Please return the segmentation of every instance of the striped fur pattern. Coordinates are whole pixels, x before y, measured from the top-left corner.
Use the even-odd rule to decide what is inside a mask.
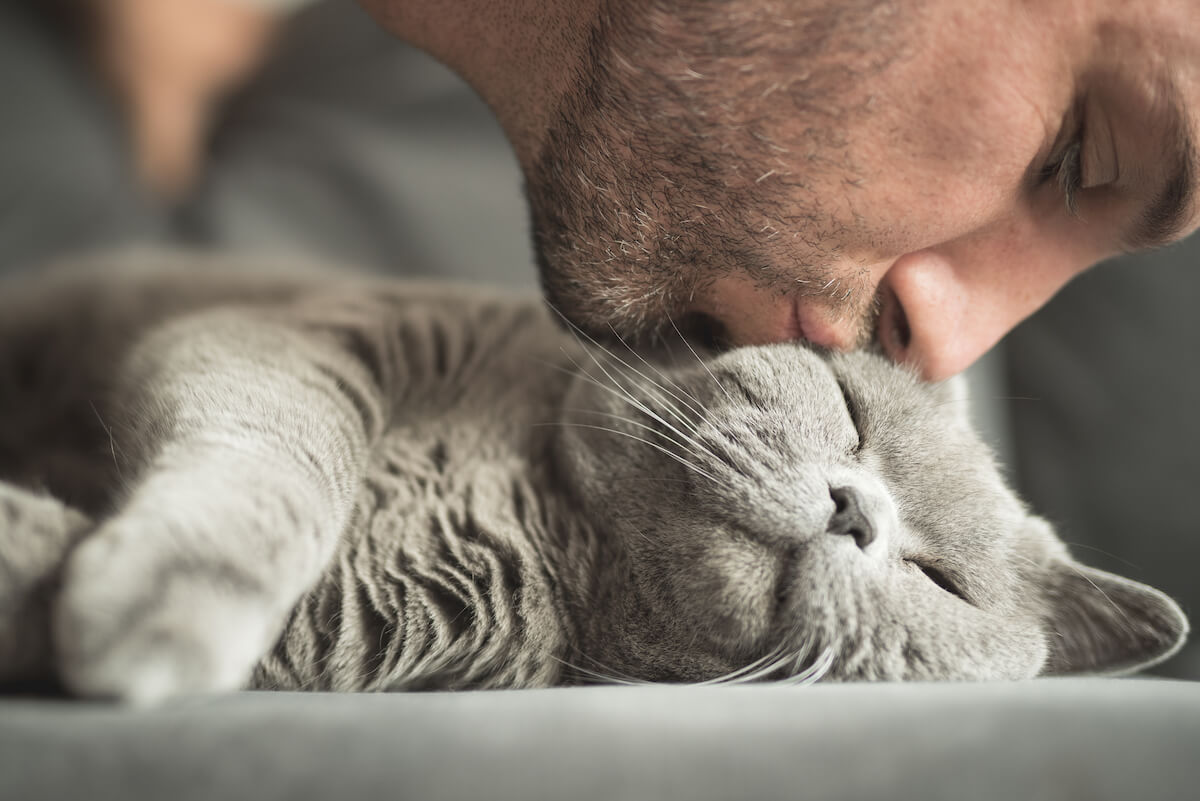
[[[54,676],[75,694],[148,702],[179,694],[251,687],[350,691],[530,687],[586,682],[703,682],[990,678],[1130,670],[1166,657],[1183,641],[1187,623],[1173,602],[1149,587],[1076,564],[1050,530],[1009,492],[965,420],[955,387],[929,387],[871,354],[825,355],[792,345],[709,355],[680,340],[640,352],[574,337],[534,299],[453,288],[233,270],[156,254],[112,259],[2,289],[0,316],[0,681]]]

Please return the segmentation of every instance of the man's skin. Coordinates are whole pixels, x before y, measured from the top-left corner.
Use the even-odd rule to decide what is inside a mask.
[[[961,371],[1075,275],[1110,255],[1174,241],[1200,225],[1194,188],[1200,118],[1200,3],[1194,0],[628,0],[359,0],[385,28],[456,69],[494,109],[525,173],[543,282],[553,304],[592,332],[641,336],[702,320],[733,345],[799,339],[834,348],[851,348],[876,340],[890,356],[937,380]]]
[[[169,199],[185,193],[201,166],[200,159],[215,107],[254,71],[264,56],[278,19],[266,9],[236,0],[59,0],[66,3],[77,2],[76,13],[86,14],[85,22],[92,30],[91,53],[127,112],[139,176],[150,189]]]

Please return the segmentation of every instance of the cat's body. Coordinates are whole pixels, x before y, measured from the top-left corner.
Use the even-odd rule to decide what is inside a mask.
[[[1004,489],[988,455],[964,422],[960,399],[866,354],[825,357],[795,345],[750,349],[701,360],[682,343],[652,364],[628,350],[605,353],[566,334],[535,298],[322,277],[236,276],[155,264],[151,271],[94,264],[89,273],[6,287],[0,302],[0,481],[0,570],[0,680],[53,671],[78,693],[140,698],[242,686],[352,690],[543,686],[589,678],[702,682],[724,676],[859,679],[1022,677],[1044,672],[1125,670],[1162,658],[1179,645],[1187,626],[1176,606],[1156,591],[1072,563],[1051,532]]]

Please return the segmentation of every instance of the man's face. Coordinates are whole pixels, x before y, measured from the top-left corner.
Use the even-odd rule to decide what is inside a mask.
[[[586,329],[642,336],[697,318],[714,321],[732,344],[799,339],[846,349],[876,339],[891,356],[938,380],[962,370],[1077,273],[1111,255],[1176,239],[1199,223],[1191,198],[1194,153],[1187,144],[1200,134],[1200,2],[1093,0],[971,2],[967,0],[806,0],[667,0],[646,13],[616,14],[597,33],[589,72],[566,102],[527,178],[544,284],[553,303]]]

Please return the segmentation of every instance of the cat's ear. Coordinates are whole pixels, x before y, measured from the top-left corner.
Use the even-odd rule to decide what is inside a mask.
[[[1188,621],[1177,604],[1163,593],[1149,586],[1100,570],[1076,563],[1067,557],[1054,560],[1045,594],[1048,607],[1046,619],[1049,655],[1042,673],[1046,675],[1075,674],[1116,674],[1133,672],[1160,662],[1175,653],[1182,645],[1188,632]]]

